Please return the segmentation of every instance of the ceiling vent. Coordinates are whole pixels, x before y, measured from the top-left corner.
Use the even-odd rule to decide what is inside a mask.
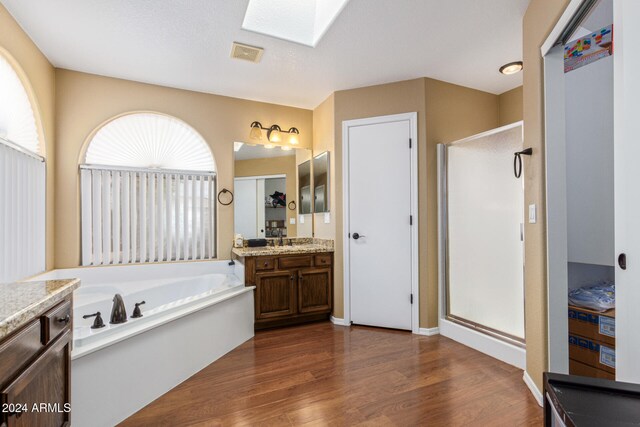
[[[233,58],[245,60],[256,63],[260,62],[264,49],[235,42],[233,42],[231,53],[231,57]]]

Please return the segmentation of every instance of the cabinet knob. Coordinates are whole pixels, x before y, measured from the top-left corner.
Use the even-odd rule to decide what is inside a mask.
[[[65,316],[57,319],[57,322],[65,324],[68,324],[70,321],[70,315],[68,314]]]

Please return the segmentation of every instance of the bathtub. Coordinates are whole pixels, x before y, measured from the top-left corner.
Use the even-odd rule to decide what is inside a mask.
[[[245,287],[243,265],[229,266],[227,261],[194,262],[95,267],[55,270],[36,277],[30,280],[80,278],[81,284],[73,296],[72,403],[72,422],[74,426],[112,426],[123,420],[253,336],[253,287]],[[109,323],[113,297],[117,293],[122,295],[129,320],[125,323],[113,325]],[[83,315],[91,314],[101,311],[105,327],[98,329],[91,329],[94,318],[83,319]],[[141,302],[142,318],[131,318],[135,303]]]

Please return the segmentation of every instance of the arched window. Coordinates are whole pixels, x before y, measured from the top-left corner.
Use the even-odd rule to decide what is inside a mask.
[[[125,264],[170,261],[210,259],[215,257],[215,161],[207,143],[193,128],[176,118],[156,113],[132,113],[111,120],[96,131],[88,143],[81,170],[82,248],[83,265]]]
[[[45,201],[46,179],[44,158],[39,155],[43,146],[39,138],[38,121],[26,85],[8,59],[0,51],[0,283],[16,281],[45,271],[45,222],[46,210]]]
[[[26,89],[17,73],[7,59],[0,55],[0,137],[14,144],[35,154],[41,154],[41,150],[38,130],[34,109],[30,100]]]

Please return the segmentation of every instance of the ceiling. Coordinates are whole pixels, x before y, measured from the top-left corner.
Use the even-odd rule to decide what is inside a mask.
[[[530,0],[351,0],[315,48],[281,40],[241,29],[248,0],[0,0],[52,63],[56,67],[178,88],[313,109],[334,91],[421,77],[429,77],[498,94],[522,84],[522,73],[504,77],[496,71],[502,64],[522,59],[522,18]],[[266,49],[259,64],[229,58],[233,40]]]
[[[244,143],[239,150],[235,152],[235,161],[241,160],[260,159],[290,156],[294,156],[296,152],[296,149],[292,149],[287,151],[282,151],[278,145],[270,149],[265,148],[264,145],[252,145]]]

